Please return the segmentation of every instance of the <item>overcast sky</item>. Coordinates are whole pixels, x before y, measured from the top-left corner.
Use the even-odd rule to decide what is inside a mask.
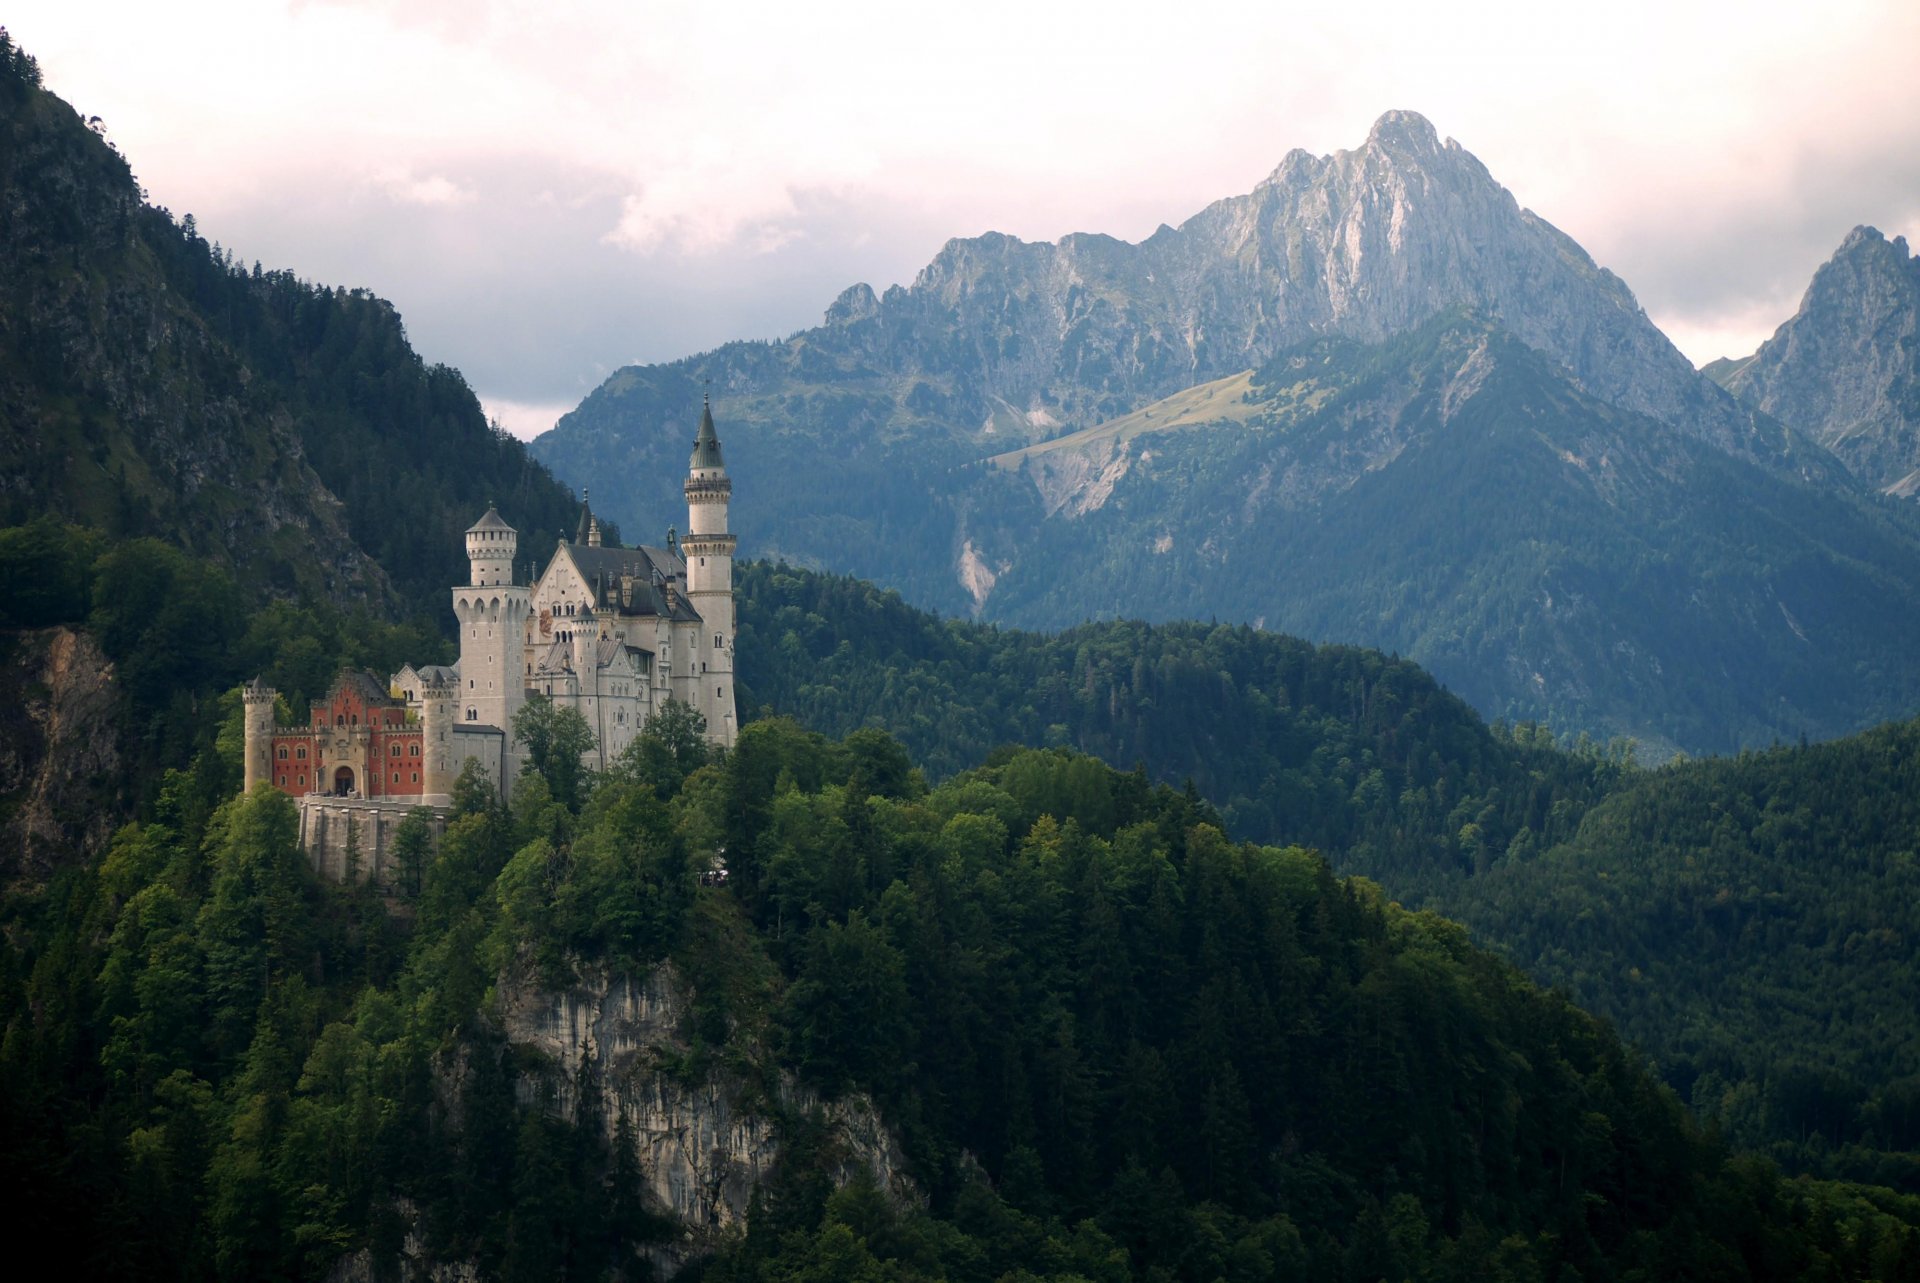
[[[907,283],[947,238],[997,230],[1036,240],[1095,230],[1135,240],[1257,183],[1295,145],[1317,153],[1358,146],[1382,110],[1413,108],[1479,156],[1501,182],[1626,280],[1651,315],[1695,361],[1749,351],[1792,311],[1813,270],[1858,222],[1920,239],[1920,2],[1804,3],[1259,3],[979,0],[968,3],[534,3],[521,0],[184,0],[176,4],[11,0],[0,19],[41,62],[48,87],[103,123],[151,195],[239,255],[328,284],[363,285],[396,302],[424,356],[459,366],[494,413],[523,436],[545,428],[621,364],[681,357],[735,337],[778,337],[812,324],[845,285]]]

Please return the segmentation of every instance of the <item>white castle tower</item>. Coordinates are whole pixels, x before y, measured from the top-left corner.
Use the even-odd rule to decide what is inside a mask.
[[[456,704],[456,724],[492,726],[511,736],[513,716],[523,704],[525,687],[522,658],[530,600],[530,589],[513,584],[513,567],[518,535],[490,504],[484,516],[464,534],[470,566],[470,584],[452,589],[454,610],[460,625],[460,684]]]
[[[688,598],[704,623],[691,660],[698,681],[696,706],[706,716],[708,738],[727,747],[735,742],[737,727],[733,664],[734,642],[734,602],[731,575],[736,539],[727,529],[731,490],[709,405],[703,397],[703,411],[684,489],[689,504],[688,535],[680,542],[687,569]]]

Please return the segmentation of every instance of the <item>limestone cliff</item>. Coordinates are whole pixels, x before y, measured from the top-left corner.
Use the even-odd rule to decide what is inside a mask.
[[[42,882],[59,864],[86,861],[101,852],[126,808],[116,789],[120,778],[119,705],[112,666],[89,633],[61,627],[0,633],[0,886]]]
[[[918,1200],[901,1151],[865,1096],[826,1102],[783,1069],[754,1080],[716,1062],[691,1071],[685,1068],[691,1048],[681,1031],[688,1025],[690,1003],[686,985],[669,964],[642,978],[589,970],[574,987],[557,991],[522,983],[502,986],[498,1005],[508,1038],[517,1046],[542,1052],[550,1061],[548,1080],[556,1107],[572,1115],[582,1090],[600,1091],[598,1115],[612,1144],[622,1113],[631,1128],[651,1200],[684,1227],[685,1237],[664,1249],[659,1263],[671,1270],[700,1254],[727,1232],[743,1228],[750,1198],[781,1160],[784,1127],[802,1117],[825,1129],[838,1155],[838,1178],[844,1182],[861,1169],[870,1172],[877,1186],[904,1201]],[[523,1078],[522,1092],[536,1090]]]
[[[542,1067],[519,1078],[520,1104],[599,1120],[610,1148],[619,1142],[623,1116],[651,1207],[679,1225],[677,1236],[653,1249],[650,1264],[668,1276],[710,1251],[728,1236],[743,1231],[752,1196],[776,1171],[793,1128],[804,1124],[816,1143],[823,1137],[840,1184],[864,1170],[879,1188],[904,1204],[922,1201],[900,1146],[865,1095],[827,1101],[760,1054],[751,1037],[736,1031],[728,1060],[696,1059],[683,1030],[690,1025],[691,998],[687,983],[669,963],[639,977],[589,967],[566,989],[551,989],[526,976],[504,978],[496,990],[498,1019],[521,1064],[535,1061]],[[416,1232],[408,1236],[396,1267],[401,1278],[451,1283],[474,1277],[468,1263],[432,1260]],[[345,1283],[376,1277],[374,1263],[364,1250],[341,1261],[332,1278]],[[592,1093],[591,1108],[582,1113],[582,1093]]]
[[[1863,483],[1908,497],[1920,492],[1920,257],[1910,254],[1905,238],[1886,239],[1878,230],[1864,226],[1854,228],[1832,258],[1818,269],[1798,309],[1750,359],[1721,366],[1721,381],[1742,400],[1815,438],[1840,457]]]

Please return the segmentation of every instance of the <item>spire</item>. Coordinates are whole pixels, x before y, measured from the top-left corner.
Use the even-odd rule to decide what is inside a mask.
[[[582,510],[574,543],[578,546],[588,546],[593,520],[589,501],[590,491],[583,487],[582,496]]]
[[[709,395],[703,393],[703,412],[690,463],[690,469],[724,469],[724,463],[711,412]]]

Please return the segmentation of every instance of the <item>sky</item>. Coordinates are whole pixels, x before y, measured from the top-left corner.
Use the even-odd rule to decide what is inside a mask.
[[[1792,313],[1813,272],[1861,222],[1920,243],[1920,2],[1487,3],[970,0],[969,4],[462,0],[11,0],[0,20],[41,64],[47,86],[103,125],[150,195],[239,257],[328,284],[366,287],[396,303],[422,356],[459,367],[493,415],[522,437],[544,430],[621,365],[674,359],[737,338],[777,338],[814,324],[847,285],[908,283],[948,238],[996,230],[1039,241],[1094,230],[1133,240],[1259,183],[1292,147],[1320,154],[1359,146],[1382,111],[1412,108],[1482,159],[1496,178],[1627,282],[1649,314],[1695,362],[1749,352]]]

